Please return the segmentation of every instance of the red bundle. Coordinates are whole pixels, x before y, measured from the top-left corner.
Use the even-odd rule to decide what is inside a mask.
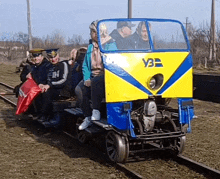
[[[34,99],[36,98],[39,93],[41,93],[41,89],[32,78],[28,78],[19,89],[19,94],[17,104],[17,108],[16,115],[18,115],[26,111],[31,104]]]

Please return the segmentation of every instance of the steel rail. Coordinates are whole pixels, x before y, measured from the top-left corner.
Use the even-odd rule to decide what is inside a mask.
[[[14,107],[16,107],[18,105],[12,101],[1,95],[0,94],[0,98],[12,105]]]
[[[17,106],[18,105],[9,99],[3,96],[4,95],[11,95],[15,93],[11,93],[5,92],[7,93],[0,93],[0,98],[4,100],[6,102],[10,104],[14,107],[15,107]],[[1,82],[0,81],[0,85],[1,85],[11,90],[12,90],[14,89],[15,88],[5,83]]]
[[[12,90],[15,88],[2,82],[0,82],[0,85],[4,86]]]
[[[220,178],[220,171],[207,166],[201,163],[197,162],[182,155],[178,155],[178,156],[174,158],[174,160],[181,164],[183,164],[188,167],[193,169],[194,170],[198,171],[198,172],[203,174],[204,175],[208,177],[215,178]]]
[[[138,173],[130,169],[123,164],[121,163],[114,163],[110,162],[109,164],[113,167],[114,167],[125,174],[127,176],[132,178],[133,179],[143,179],[146,178],[142,176]],[[108,160],[106,154],[98,147],[93,144],[90,143],[89,145],[89,149],[95,153],[98,153],[98,156],[106,160]],[[74,136],[65,131],[63,131],[63,133],[70,137],[74,139],[76,139],[78,138]],[[81,145],[84,145],[88,147],[88,145],[86,144],[82,144],[81,142]],[[96,151],[99,150],[99,152]]]
[[[201,163],[195,161],[184,156],[180,154],[176,156],[173,156],[172,158],[173,160],[180,164],[184,165],[189,168],[190,168],[195,171],[197,171],[197,172],[209,177],[214,178],[220,178],[220,171],[207,166]],[[155,144],[149,144],[154,147],[159,148],[159,145]]]
[[[121,171],[125,173],[126,174],[128,174],[126,175],[133,178],[131,179],[143,179],[147,177],[144,177],[136,172],[130,169],[123,164],[121,163],[116,163],[116,168]]]

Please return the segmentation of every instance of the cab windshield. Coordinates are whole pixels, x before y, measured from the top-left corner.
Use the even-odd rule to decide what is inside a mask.
[[[183,29],[183,25],[178,21],[173,20],[153,19],[113,19],[109,20],[103,20],[99,21],[98,26],[98,39],[101,52],[108,52],[115,51],[113,52],[124,51],[185,51],[189,50],[189,44],[186,35],[185,31]]]

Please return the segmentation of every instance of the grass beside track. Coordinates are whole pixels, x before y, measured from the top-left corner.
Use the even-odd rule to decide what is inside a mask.
[[[20,84],[20,74],[15,72],[16,70],[16,65],[12,65],[1,63],[0,64],[0,81],[4,83],[6,83],[11,86],[15,86],[19,84]]]

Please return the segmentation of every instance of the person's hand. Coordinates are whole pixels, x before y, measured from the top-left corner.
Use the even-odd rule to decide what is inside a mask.
[[[48,85],[44,85],[44,92],[48,92],[46,91],[51,87]]]
[[[39,86],[39,89],[40,87],[43,93],[43,86],[45,85],[42,84],[37,85]]]
[[[91,85],[91,80],[89,79],[90,80],[86,80],[84,83],[85,86],[90,87]]]
[[[42,92],[42,93],[47,92],[47,90],[51,87],[48,85],[39,84],[38,86],[41,88]]]
[[[31,73],[28,73],[26,76],[27,79],[32,78]]]

